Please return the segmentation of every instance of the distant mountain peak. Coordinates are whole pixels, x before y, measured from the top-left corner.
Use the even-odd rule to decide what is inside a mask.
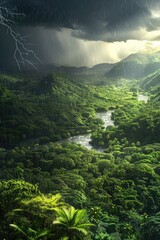
[[[132,54],[127,57],[115,65],[110,71],[106,72],[105,76],[109,78],[117,78],[134,79],[138,79],[143,78],[150,74],[154,72],[158,69],[160,68],[160,53],[158,52],[150,54],[140,53],[138,53]]]

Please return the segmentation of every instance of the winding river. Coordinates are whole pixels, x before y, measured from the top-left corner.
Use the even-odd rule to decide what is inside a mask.
[[[91,138],[91,133],[87,133],[89,134],[84,134],[76,136],[71,137],[66,141],[71,142],[73,142],[81,145],[91,150],[92,149],[94,149],[92,145],[90,144]],[[114,123],[112,119],[111,120],[111,116],[113,111],[109,110],[108,111],[99,113],[96,114],[96,118],[100,118],[104,123],[104,127],[106,128],[108,126],[114,126]]]
[[[91,138],[91,133],[86,133],[88,134],[84,134],[71,137],[65,141],[69,142],[73,142],[81,145],[91,150],[92,149],[94,149],[98,151],[102,152],[102,149],[98,149],[92,148],[94,147],[90,144]],[[96,118],[100,118],[104,123],[104,126],[105,128],[109,126],[114,126],[114,122],[111,118],[113,110],[107,110],[109,111],[101,112],[96,114]],[[149,97],[145,95],[141,94],[138,94],[137,97],[138,101],[144,101],[145,103],[147,102]]]

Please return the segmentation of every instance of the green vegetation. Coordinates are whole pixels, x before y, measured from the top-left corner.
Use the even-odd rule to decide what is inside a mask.
[[[87,219],[87,215],[85,211],[76,209],[63,202],[62,202],[60,194],[52,195],[45,195],[40,192],[37,187],[24,181],[19,181],[12,180],[8,181],[2,181],[0,187],[0,191],[1,201],[0,205],[1,213],[0,219],[1,223],[0,233],[1,239],[28,239],[32,240],[41,239],[60,239],[60,235],[63,239],[74,240],[76,235],[80,239],[86,239],[85,237],[88,233],[87,229],[91,226]]]
[[[121,87],[109,86],[89,86],[83,85],[64,75],[58,74],[52,74],[42,79],[17,79],[6,76],[1,76],[0,98],[1,110],[1,131],[0,138],[1,142],[0,155],[0,195],[1,199],[0,208],[0,238],[8,240],[20,239],[75,240],[81,239],[88,240],[147,240],[160,238],[160,139],[159,135],[160,123],[160,110],[158,97],[158,92],[153,93],[151,88],[152,95],[148,103],[137,102],[137,81],[129,86],[124,87],[122,81]],[[92,130],[92,144],[103,149],[103,152],[87,149],[79,145],[67,142],[63,143],[58,140],[74,135],[87,132]],[[101,120],[96,118],[96,112],[108,110],[114,110],[112,115],[115,125],[104,129]],[[158,82],[152,87],[156,89]]]
[[[99,104],[94,102],[103,102],[86,87],[79,84],[75,84],[72,80],[59,74],[53,74],[41,80],[37,81],[33,79],[25,81],[17,80],[14,85],[13,80],[8,78],[6,83],[5,78],[7,77],[1,76],[0,96],[1,120],[0,124],[1,130],[0,140],[1,146],[12,147],[24,140],[39,139],[40,142],[54,141],[84,132],[93,127],[97,123],[94,117],[95,115],[95,110]]]
[[[160,108],[158,103],[154,103],[154,105],[151,103],[146,104],[148,105],[142,104],[137,105],[133,103],[131,104],[127,104],[122,107],[115,110],[113,114],[113,118],[117,126],[113,127],[108,127],[107,131],[102,131],[104,130],[94,132],[92,136],[92,140],[93,144],[97,145],[97,144],[105,147],[109,147],[111,145],[119,144],[123,146],[126,141],[128,145],[132,144],[136,145],[138,141],[142,145],[152,143],[160,142],[159,134],[160,124]]]
[[[132,80],[144,78],[151,74],[152,74],[160,68],[160,57],[159,53],[148,54],[136,53],[137,54],[132,54],[127,57],[121,61],[116,64],[110,71],[106,72],[106,77],[108,78],[112,78],[114,81],[117,77],[118,79],[123,78],[129,80],[133,79]]]
[[[146,91],[150,92],[151,95],[154,102],[159,102],[160,100],[160,80],[159,82],[160,76],[160,71],[158,68],[158,70],[154,72],[148,76],[141,80],[140,85],[140,87]]]
[[[7,77],[3,75],[0,78],[0,107],[1,111],[0,128],[0,143],[2,147],[10,148],[20,143],[30,141],[43,143],[63,139],[75,135],[86,132],[91,129],[95,128],[98,122],[95,116],[96,111],[101,111],[119,105],[119,101],[123,95],[120,90],[117,97],[117,90],[113,88],[109,89],[107,87],[103,89],[101,86],[98,92],[96,87],[88,87],[78,83],[76,83],[70,78],[64,75],[58,74],[51,74],[41,80],[31,79],[24,80],[18,79],[16,82],[14,78]],[[122,91],[127,97],[132,98],[131,94],[128,94],[127,91]],[[116,99],[113,103],[111,102],[116,96]]]

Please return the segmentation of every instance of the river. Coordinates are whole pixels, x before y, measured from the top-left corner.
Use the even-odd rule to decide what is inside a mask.
[[[146,104],[148,101],[149,97],[145,95],[141,94],[138,94],[138,101],[144,101]]]
[[[72,142],[78,144],[79,144],[84,147],[88,148],[89,150],[93,149],[100,152],[103,152],[103,149],[96,149],[90,144],[91,140],[91,133],[88,133],[84,134],[78,135],[68,138],[69,139],[64,139],[56,142],[54,143],[59,143]],[[114,126],[114,122],[111,118],[112,114],[114,111],[115,110],[108,110],[108,111],[96,113],[96,118],[98,118],[102,120],[104,124],[104,128],[107,128],[109,126]],[[138,93],[137,96],[138,101],[144,101],[146,103],[148,101],[149,97],[145,95],[141,94]],[[31,141],[26,141],[26,140],[21,144],[27,144],[31,143]],[[32,143],[33,143],[34,140],[32,140]],[[36,142],[37,140],[37,139],[35,140]]]
[[[66,140],[69,142],[73,142],[81,145],[91,150],[92,149],[96,149],[90,144],[91,138],[91,133],[87,133],[89,134],[84,134],[76,136],[71,137],[68,139]],[[100,118],[104,123],[104,127],[106,128],[108,126],[114,126],[114,123],[112,119],[111,118],[113,110],[107,110],[109,111],[101,112],[96,114],[96,118]],[[95,150],[101,151],[101,149],[97,149]]]
[[[96,149],[90,144],[91,140],[91,133],[86,133],[88,134],[84,134],[71,137],[65,141],[69,142],[73,142],[81,145],[91,150],[92,149],[102,152],[102,149]],[[104,126],[105,128],[109,126],[114,126],[114,122],[111,118],[113,110],[107,110],[109,111],[101,112],[96,114],[96,118],[100,118],[104,123]],[[144,101],[146,104],[149,98],[148,96],[142,94],[138,94],[137,97],[138,101]]]

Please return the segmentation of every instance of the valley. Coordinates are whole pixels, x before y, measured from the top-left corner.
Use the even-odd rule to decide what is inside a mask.
[[[92,240],[144,240],[159,239],[160,235],[160,150],[160,101],[159,53],[151,55],[132,55],[118,63],[111,66],[107,64],[98,65],[90,69],[86,68],[80,69],[61,67],[46,75],[42,74],[26,76],[21,74],[17,75],[0,74],[0,162],[0,194],[1,198],[0,209],[1,213],[0,220],[0,237],[7,240],[22,239],[46,239],[65,240],[68,225],[58,224],[64,214],[76,213],[81,222],[76,227],[83,227],[78,236],[74,226],[73,236],[77,239]]]

